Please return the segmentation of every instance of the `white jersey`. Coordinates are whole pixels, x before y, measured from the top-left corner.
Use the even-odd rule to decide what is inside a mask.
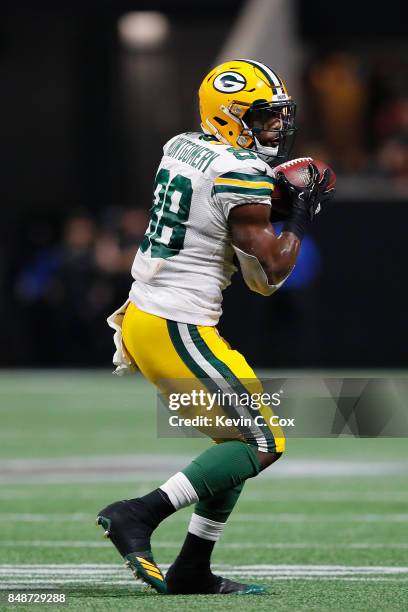
[[[129,297],[141,310],[174,321],[199,325],[216,325],[221,314],[222,291],[230,284],[231,277],[236,269],[233,262],[233,251],[228,224],[229,213],[234,206],[251,203],[259,203],[270,206],[274,180],[271,168],[253,152],[222,144],[211,137],[200,133],[185,133],[172,138],[163,148],[164,153],[156,176],[150,222],[143,241],[136,255],[132,268],[133,283]]]

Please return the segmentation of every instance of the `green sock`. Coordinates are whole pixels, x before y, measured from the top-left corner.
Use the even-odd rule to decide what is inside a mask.
[[[228,519],[235,506],[242,491],[244,484],[243,483],[224,491],[214,496],[198,502],[195,506],[194,513],[208,519],[219,522],[225,523]]]
[[[246,479],[257,475],[261,469],[256,449],[248,444],[235,440],[231,440],[212,446],[195,459],[182,471],[192,485],[197,494],[200,501],[215,496],[224,491],[232,489],[244,483]]]

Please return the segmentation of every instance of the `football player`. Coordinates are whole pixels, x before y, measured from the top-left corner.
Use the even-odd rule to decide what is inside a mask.
[[[310,183],[302,189],[283,184],[291,198],[291,210],[278,236],[271,223],[271,196],[276,180],[271,167],[287,160],[295,133],[295,105],[280,77],[266,65],[253,60],[242,59],[226,62],[211,70],[203,79],[199,92],[202,131],[179,134],[165,144],[153,188],[153,201],[149,225],[132,267],[133,282],[128,302],[107,320],[115,332],[116,351],[114,361],[120,371],[138,368],[146,378],[162,390],[161,380],[197,379],[206,387],[223,391],[245,386],[244,381],[253,380],[257,389],[262,388],[254,372],[240,353],[230,348],[217,331],[216,326],[221,314],[222,293],[235,270],[233,259],[236,254],[245,282],[251,290],[268,297],[281,286],[294,267],[304,233],[323,201],[329,198],[327,172],[321,177],[315,166],[310,166]],[[214,436],[217,442],[155,490],[139,498],[115,502],[100,511],[97,521],[136,575],[161,593],[250,594],[264,592],[263,587],[238,583],[213,574],[210,567],[211,553],[237,501],[246,480],[256,476],[280,457],[285,445],[282,430],[269,424],[267,406],[259,409],[264,422],[255,424],[251,410],[240,407],[240,413],[253,421],[251,426],[238,428],[233,439]],[[152,555],[150,539],[155,528],[172,513],[191,504],[195,504],[185,541],[178,556],[164,578]]]

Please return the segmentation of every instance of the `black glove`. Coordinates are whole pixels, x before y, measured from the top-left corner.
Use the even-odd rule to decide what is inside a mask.
[[[277,173],[278,184],[290,199],[292,207],[291,212],[283,227],[283,231],[290,231],[296,234],[300,240],[302,239],[306,228],[309,224],[320,211],[322,203],[328,201],[333,195],[335,191],[334,188],[326,189],[330,179],[330,169],[326,168],[321,177],[317,168],[312,162],[308,166],[310,178],[306,186],[302,187],[297,187],[290,183],[282,172]]]

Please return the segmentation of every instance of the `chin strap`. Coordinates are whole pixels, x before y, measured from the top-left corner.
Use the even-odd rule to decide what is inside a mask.
[[[278,154],[279,146],[271,147],[263,146],[257,138],[255,134],[263,130],[256,128],[250,128],[241,118],[241,123],[243,126],[242,134],[245,138],[245,133],[250,136],[253,141],[252,149],[260,156],[262,160],[268,163],[275,161]],[[239,142],[240,136],[237,140],[238,144],[240,144]]]
[[[276,160],[278,154],[279,146],[272,147],[262,146],[259,141],[254,134],[253,136],[254,142],[254,149],[261,158],[267,163],[269,163]]]

